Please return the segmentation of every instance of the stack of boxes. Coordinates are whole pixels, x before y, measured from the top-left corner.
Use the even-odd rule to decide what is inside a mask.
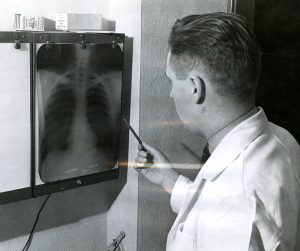
[[[57,30],[68,31],[98,31],[102,30],[103,25],[102,24],[102,16],[98,14],[81,14],[61,13],[57,13],[55,21],[41,16],[36,16],[21,14],[15,14],[15,25],[14,23],[15,30],[24,31],[24,30],[33,31],[53,31]]]

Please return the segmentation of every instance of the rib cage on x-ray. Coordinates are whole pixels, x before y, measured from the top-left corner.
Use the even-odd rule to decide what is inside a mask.
[[[39,137],[39,172],[41,180],[49,182],[85,175],[113,168],[117,161],[119,134],[119,122],[121,91],[121,77],[122,53],[119,47],[113,49],[111,45],[91,45],[86,49],[81,49],[79,45],[54,45],[50,50],[43,46],[39,49],[37,56],[37,67],[39,78],[40,92],[38,112],[40,130]]]

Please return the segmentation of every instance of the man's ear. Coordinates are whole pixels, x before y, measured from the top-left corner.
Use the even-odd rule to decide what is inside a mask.
[[[193,98],[196,104],[202,104],[204,101],[206,97],[206,86],[205,82],[201,77],[194,75],[195,76],[190,76],[190,78],[193,84]]]

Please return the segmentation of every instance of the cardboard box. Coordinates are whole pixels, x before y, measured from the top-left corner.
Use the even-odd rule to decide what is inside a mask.
[[[72,30],[102,30],[102,16],[99,14],[82,14],[62,13],[57,13],[56,16],[56,29],[59,30],[65,30],[63,31]]]

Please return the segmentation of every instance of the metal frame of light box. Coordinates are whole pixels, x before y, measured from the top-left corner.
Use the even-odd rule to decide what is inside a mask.
[[[36,48],[36,44],[49,44],[49,45],[57,43],[64,44],[80,44],[84,50],[88,43],[105,44],[111,44],[113,46],[119,43],[123,43],[123,49],[125,46],[125,35],[120,33],[105,33],[79,32],[33,32],[23,31],[11,32],[8,31],[4,32],[0,32],[0,43],[14,43],[16,50],[20,48],[22,43],[28,43],[30,47],[30,129],[30,140],[31,142],[30,155],[31,174],[30,187],[23,188],[0,193],[0,204],[4,204],[26,199],[32,198],[48,194],[67,190],[119,178],[119,167],[110,170],[106,170],[98,173],[67,179],[55,182],[38,185],[35,182],[36,165],[35,160],[35,128],[35,83]],[[122,73],[121,105],[126,97],[124,97],[124,73]],[[120,158],[120,147],[119,145],[118,156],[119,154],[118,161]],[[124,50],[123,51],[123,70],[124,68]],[[120,126],[120,137],[121,139],[122,126]],[[123,113],[123,104],[121,108]]]

